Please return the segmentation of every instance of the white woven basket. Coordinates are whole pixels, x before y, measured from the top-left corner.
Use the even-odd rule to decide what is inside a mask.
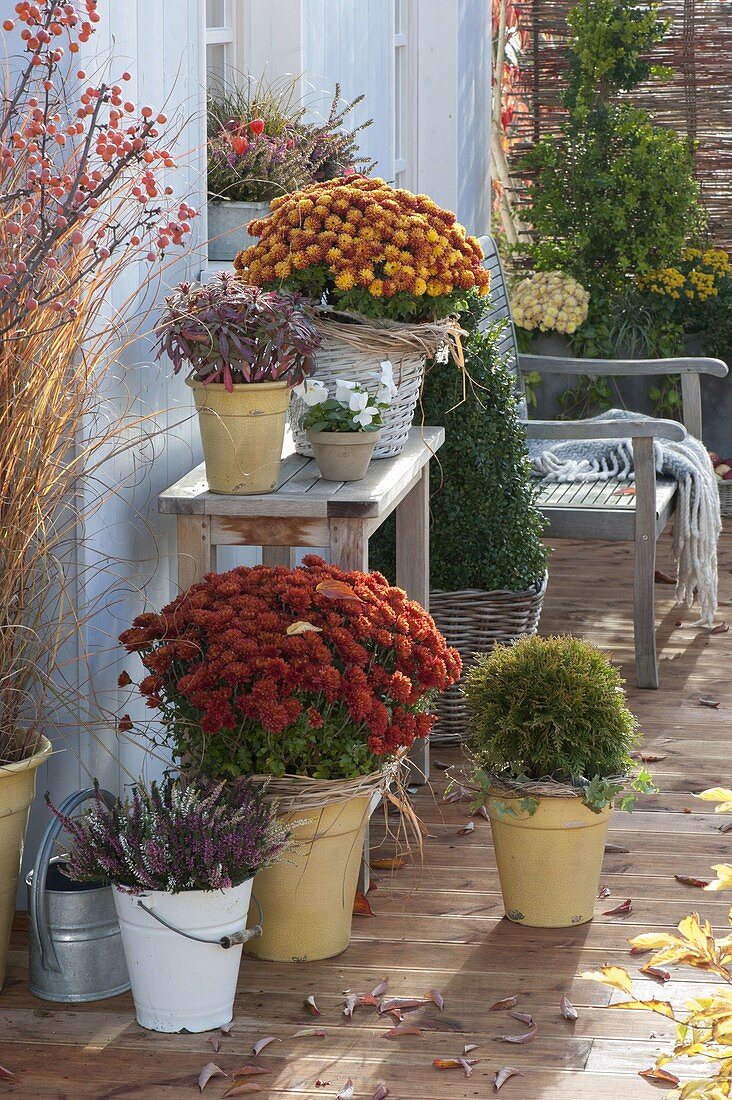
[[[423,381],[426,358],[434,356],[441,347],[455,342],[457,329],[451,322],[428,323],[408,325],[395,322],[377,322],[366,319],[339,320],[332,314],[324,312],[316,315],[316,325],[321,334],[322,342],[316,357],[316,368],[313,376],[328,386],[332,396],[338,378],[359,383],[375,395],[379,387],[382,361],[389,360],[392,365],[397,394],[388,410],[384,411],[381,438],[374,451],[374,458],[392,457],[400,454],[407,440]],[[290,420],[297,453],[312,457],[312,450],[300,425],[307,406],[293,395],[290,411]],[[337,314],[338,318],[351,315]]]

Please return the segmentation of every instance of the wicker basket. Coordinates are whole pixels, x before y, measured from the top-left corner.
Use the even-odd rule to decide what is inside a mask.
[[[732,481],[723,481],[718,483],[721,514],[727,516],[732,515]]]
[[[547,583],[546,573],[541,584],[521,592],[470,590],[451,592],[434,591],[430,595],[430,611],[439,629],[450,645],[456,647],[463,661],[463,677],[468,670],[476,655],[490,650],[497,643],[509,643],[523,635],[536,633]],[[435,743],[449,743],[463,740],[467,727],[467,710],[460,683],[438,696],[436,706],[437,718],[430,740]]]
[[[455,327],[448,322],[407,325],[396,322],[378,322],[338,319],[331,313],[322,312],[316,316],[316,325],[322,336],[314,376],[334,391],[337,378],[358,382],[375,395],[378,389],[382,362],[387,360],[391,362],[398,393],[390,407],[383,415],[381,438],[374,451],[374,459],[399,455],[406,443],[421,390],[426,358],[434,356],[440,348],[455,340]],[[297,453],[312,457],[312,449],[300,424],[307,407],[301,400],[293,396],[290,412],[290,420]]]

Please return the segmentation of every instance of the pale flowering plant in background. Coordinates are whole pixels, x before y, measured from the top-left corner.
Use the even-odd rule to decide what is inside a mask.
[[[522,280],[512,289],[511,300],[513,318],[516,325],[528,331],[553,331],[570,335],[587,319],[589,306],[589,293],[577,280],[561,271],[542,271]]]
[[[335,397],[331,397],[327,386],[317,379],[305,379],[301,385],[295,387],[294,392],[308,407],[302,418],[301,425],[303,429],[318,432],[376,432],[383,426],[382,414],[390,405],[396,393],[391,363],[384,361],[375,394],[358,382],[342,379],[336,379]]]

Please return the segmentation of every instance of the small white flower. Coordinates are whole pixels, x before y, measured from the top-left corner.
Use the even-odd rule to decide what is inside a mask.
[[[353,412],[358,412],[366,410],[371,400],[371,396],[367,391],[359,389],[351,393],[348,403],[348,408]]]
[[[295,393],[307,406],[312,407],[321,403],[328,399],[328,389],[324,383],[316,379],[306,379],[293,389]]]
[[[395,383],[392,363],[389,359],[381,362],[381,369],[380,386],[384,389],[389,389],[390,393],[390,399],[396,396],[397,392],[397,387]]]
[[[395,394],[390,387],[381,386],[377,392],[376,397],[376,403],[381,406],[389,406]]]
[[[371,425],[375,415],[375,410],[365,407],[363,407],[353,418],[354,422],[358,423],[363,427],[367,427]]]
[[[350,398],[350,394],[356,389],[358,383],[342,379],[336,379],[336,400],[347,403]]]

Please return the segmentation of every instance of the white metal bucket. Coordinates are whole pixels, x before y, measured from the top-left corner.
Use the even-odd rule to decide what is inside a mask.
[[[161,1032],[200,1032],[214,1029],[231,1021],[243,941],[251,938],[252,928],[245,931],[252,890],[252,878],[238,886],[220,891],[189,891],[176,894],[154,891],[139,895],[130,895],[115,887],[114,895],[138,1022],[142,1027]]]

